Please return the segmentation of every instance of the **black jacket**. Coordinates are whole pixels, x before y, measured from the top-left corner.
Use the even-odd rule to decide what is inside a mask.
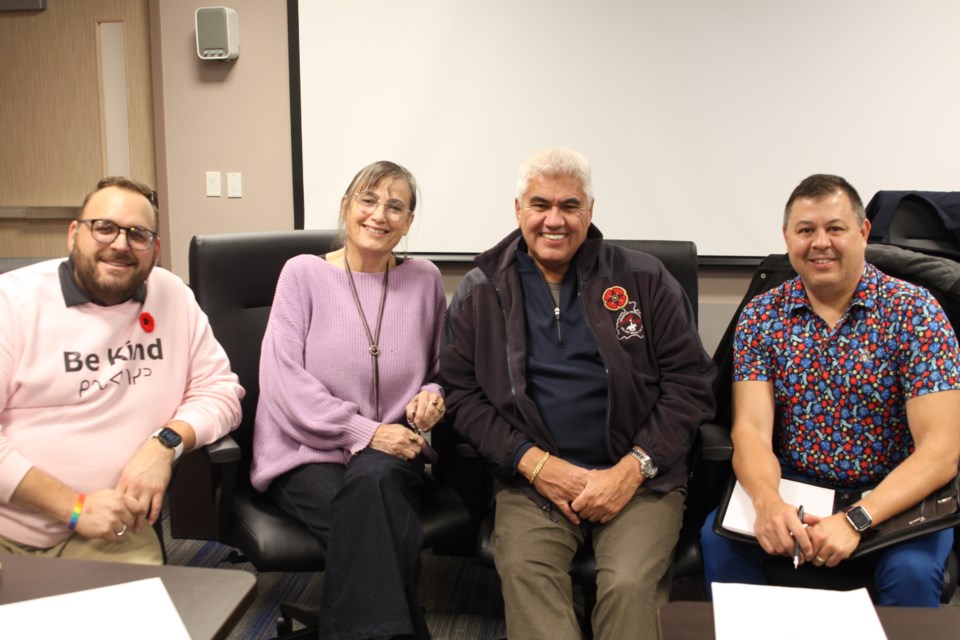
[[[607,446],[612,460],[619,460],[635,444],[647,451],[659,469],[657,477],[644,483],[649,489],[665,492],[687,484],[688,456],[698,425],[712,417],[714,409],[712,386],[716,371],[700,342],[690,302],[679,284],[656,258],[603,242],[599,231],[592,224],[578,260],[578,289],[585,316],[595,336],[608,376]],[[474,260],[479,267],[469,272],[456,290],[448,313],[441,350],[441,378],[453,427],[491,461],[500,480],[515,486],[530,486],[513,468],[514,454],[528,440],[556,455],[556,445],[533,400],[527,395],[524,303],[514,255],[522,237],[519,229]],[[640,313],[640,327],[629,338],[617,321],[620,313],[606,309],[602,300],[606,288],[622,286]]]

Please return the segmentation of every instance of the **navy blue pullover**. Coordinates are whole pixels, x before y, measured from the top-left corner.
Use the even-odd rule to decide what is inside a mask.
[[[516,257],[524,301],[527,347],[527,392],[536,404],[547,427],[553,435],[561,458],[585,468],[608,468],[614,463],[609,457],[606,428],[608,382],[605,368],[592,332],[584,316],[578,293],[576,256],[567,271],[560,287],[559,304],[555,303],[548,284],[531,257],[519,249]],[[518,453],[518,460],[529,447],[524,446]]]

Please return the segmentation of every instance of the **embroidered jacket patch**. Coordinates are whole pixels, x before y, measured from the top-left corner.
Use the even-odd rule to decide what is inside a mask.
[[[642,315],[638,309],[635,302],[631,301],[622,310],[617,319],[618,340],[626,340],[632,338],[644,339],[645,336]]]

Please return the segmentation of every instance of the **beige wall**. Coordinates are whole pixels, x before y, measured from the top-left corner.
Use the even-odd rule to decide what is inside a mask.
[[[157,161],[157,188],[165,217],[163,263],[186,280],[189,242],[193,235],[293,228],[291,143],[287,51],[286,4],[283,0],[233,0],[228,5],[238,12],[240,55],[235,61],[202,61],[196,55],[194,11],[211,3],[186,0],[149,0],[153,59]],[[208,170],[222,172],[223,197],[205,197],[205,175]],[[226,172],[241,172],[244,196],[239,199],[226,198]]]
[[[728,324],[735,314],[741,300],[746,292],[753,272],[753,268],[705,267],[701,267],[699,273],[699,330],[704,346],[709,354],[713,353]]]

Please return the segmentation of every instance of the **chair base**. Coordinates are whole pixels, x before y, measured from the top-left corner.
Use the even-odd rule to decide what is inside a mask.
[[[278,619],[278,631],[277,640],[298,640],[310,638],[311,640],[315,640],[318,635],[318,629],[315,627],[306,627],[297,631],[283,632],[280,631],[280,622]]]
[[[295,638],[316,637],[318,633],[319,613],[317,609],[310,608],[294,603],[284,602],[279,605],[279,615],[276,626],[278,638]],[[294,621],[304,625],[304,629],[293,631]]]

